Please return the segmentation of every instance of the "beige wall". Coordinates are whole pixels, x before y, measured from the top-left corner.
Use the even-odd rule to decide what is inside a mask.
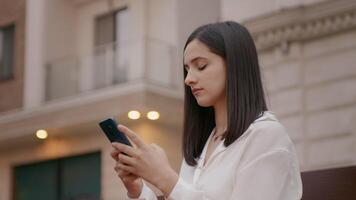
[[[355,38],[356,30],[343,33],[307,42],[303,44],[291,44],[289,55],[283,55],[278,49],[268,52],[261,53],[260,58],[271,109],[277,113],[283,123],[288,129],[297,148],[301,165],[303,170],[307,170],[356,164],[356,157],[355,144],[356,133],[353,127],[355,123],[356,92],[355,88],[356,82],[356,42]]]
[[[257,16],[265,15],[270,13],[279,11],[290,8],[294,8],[300,6],[307,6],[327,0],[267,0],[269,1],[263,0],[251,0],[247,1],[243,0],[221,0],[221,16],[223,20],[234,20],[239,22],[247,20],[253,18]]]
[[[175,74],[178,79],[176,79],[178,85],[182,85],[181,89],[183,95],[183,88],[184,90],[182,79],[183,81],[183,49],[186,41],[188,37],[191,33],[193,31],[198,27],[204,24],[213,23],[219,21],[221,18],[222,13],[221,12],[221,1],[217,0],[193,0],[195,1],[187,0],[176,0],[176,6],[177,20],[176,27],[178,38],[178,43],[177,47],[178,51],[177,62],[178,63]]]
[[[46,62],[56,60],[62,59],[75,54],[77,36],[75,26],[76,28],[76,18],[77,14],[75,8],[70,1],[47,0],[46,13],[47,18],[46,25],[45,33],[46,39],[45,41],[46,45]]]
[[[0,81],[0,112],[21,108],[23,104],[23,76],[24,68],[25,30],[25,0],[0,0],[0,27],[6,26],[11,24],[15,24],[15,37],[14,72],[14,76],[12,79],[4,80]]]
[[[148,18],[146,26],[147,28],[147,33],[148,37],[173,45],[177,45],[177,29],[176,25],[177,21],[176,4],[176,0],[149,0],[147,4],[148,14]]]

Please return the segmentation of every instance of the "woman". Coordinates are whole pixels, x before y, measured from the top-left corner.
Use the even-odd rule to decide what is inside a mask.
[[[135,148],[116,143],[113,144],[114,150],[111,154],[117,162],[115,169],[127,189],[129,198],[156,199],[154,193],[142,183],[142,178],[160,189],[166,198],[173,200],[276,200],[292,200],[301,199],[302,191],[302,186],[296,153],[292,143],[285,130],[274,115],[267,110],[260,73],[256,49],[252,38],[246,28],[235,22],[228,21],[201,26],[190,35],[184,48],[185,106],[183,142],[183,148],[184,158],[179,175],[172,169],[163,150],[155,144],[150,145],[146,144],[133,132],[120,124],[119,128],[136,144]]]

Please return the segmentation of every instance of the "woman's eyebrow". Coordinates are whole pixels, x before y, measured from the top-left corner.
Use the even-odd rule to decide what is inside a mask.
[[[204,59],[207,60],[207,58],[200,56],[194,58],[189,62],[192,63],[200,59]],[[188,64],[184,63],[184,66],[188,66]]]

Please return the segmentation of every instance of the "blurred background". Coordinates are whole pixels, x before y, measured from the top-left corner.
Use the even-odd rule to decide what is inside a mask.
[[[140,0],[0,0],[0,200],[19,199],[101,199],[110,200],[125,199],[126,192],[113,169],[114,163],[110,156],[111,146],[98,128],[98,122],[111,115],[138,133],[148,143],[157,143],[165,149],[173,167],[178,171],[181,163],[181,142],[183,111],[183,84],[182,51],[186,38],[193,29],[205,23],[228,20],[234,20],[245,25],[253,35],[258,49],[264,84],[270,109],[275,112],[288,131],[296,147],[302,171],[356,165],[356,0]]]

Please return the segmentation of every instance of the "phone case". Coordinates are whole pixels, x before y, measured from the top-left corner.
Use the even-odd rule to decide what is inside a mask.
[[[132,146],[125,134],[118,130],[117,126],[117,122],[113,118],[109,118],[105,120],[104,120],[99,123],[99,125],[111,143],[114,142],[119,142],[127,145]]]

